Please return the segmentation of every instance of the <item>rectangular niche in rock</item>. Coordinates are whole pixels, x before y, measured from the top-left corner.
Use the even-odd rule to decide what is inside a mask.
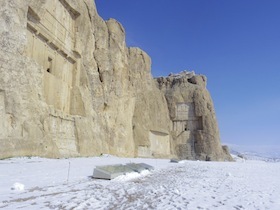
[[[57,147],[62,157],[73,156],[77,156],[78,154],[77,139],[75,131],[75,125],[74,120],[70,118],[68,119],[62,119],[61,117],[57,116],[49,116],[49,125],[48,125],[51,136]]]
[[[150,148],[152,155],[153,156],[157,157],[158,156],[168,156],[170,153],[170,138],[168,133],[164,133],[159,131],[151,131],[149,132]]]

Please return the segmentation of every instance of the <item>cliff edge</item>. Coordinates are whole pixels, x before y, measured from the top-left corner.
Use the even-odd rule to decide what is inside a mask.
[[[80,156],[94,156],[106,153],[120,156],[141,157],[171,157],[208,160],[229,160],[230,156],[220,144],[219,134],[212,102],[209,94],[205,87],[206,81],[204,76],[191,75],[171,76],[154,80],[151,74],[151,61],[149,56],[139,48],[127,48],[125,41],[125,30],[119,22],[113,19],[105,21],[98,15],[94,2],[90,0],[77,1],[71,0],[2,0],[0,4],[0,76],[0,158],[16,156],[40,156],[54,158]]]

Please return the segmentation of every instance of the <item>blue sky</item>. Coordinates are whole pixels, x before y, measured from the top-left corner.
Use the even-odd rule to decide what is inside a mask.
[[[136,46],[141,48],[152,57],[152,76],[166,76],[171,72],[175,73],[184,70],[193,70],[198,74],[205,74],[208,79],[208,88],[213,98],[221,135],[222,142],[232,144],[257,146],[266,145],[277,145],[280,149],[280,0],[140,0],[96,0],[97,9],[102,19],[114,18],[121,22],[126,31],[126,38],[128,46]]]

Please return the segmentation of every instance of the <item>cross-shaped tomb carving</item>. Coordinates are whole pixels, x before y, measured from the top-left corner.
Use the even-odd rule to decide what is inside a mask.
[[[27,55],[35,60],[44,70],[43,82],[44,86],[44,94],[47,103],[57,109],[70,114],[71,106],[71,92],[73,87],[78,85],[80,68],[79,63],[80,56],[75,49],[76,20],[79,15],[79,13],[69,6],[66,0],[52,0],[52,2],[46,3],[44,11],[39,14],[34,11],[30,6],[28,10],[27,36],[28,40],[27,51]]]

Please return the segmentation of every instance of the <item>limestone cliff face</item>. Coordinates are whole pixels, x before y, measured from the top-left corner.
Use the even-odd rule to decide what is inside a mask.
[[[125,41],[125,31],[121,24],[112,19],[105,21],[98,15],[94,2],[90,0],[77,1],[71,0],[5,0],[0,2],[0,135],[0,158],[19,156],[35,155],[49,157],[90,156],[106,153],[123,156],[162,157],[189,157],[202,159],[212,155],[214,159],[224,159],[224,154],[220,146],[218,130],[215,119],[215,113],[206,111],[211,108],[204,102],[204,98],[210,98],[206,89],[198,85],[189,85],[190,89],[178,84],[170,86],[163,82],[155,82],[151,75],[151,62],[149,56],[139,48],[127,48]],[[195,149],[195,155],[187,156],[183,144],[189,150],[186,138],[181,145],[175,134],[174,123],[178,103],[192,103],[195,108],[194,119],[203,124],[203,132],[197,132],[193,138],[198,139]],[[206,147],[212,148],[207,152],[202,148]],[[177,95],[184,89],[187,93]]]
[[[159,88],[164,93],[167,100],[169,110],[170,118],[172,121],[173,127],[171,131],[175,147],[175,152],[178,157],[184,159],[215,160],[232,160],[227,150],[227,147],[222,147],[220,143],[219,132],[216,117],[212,100],[210,95],[206,88],[206,77],[202,75],[195,75],[194,72],[182,72],[176,75],[171,75],[166,78],[157,78],[156,81]]]
[[[129,48],[129,66],[131,78],[130,80],[136,97],[135,100],[135,108],[132,121],[133,121],[133,131],[136,148],[135,155],[142,157],[168,157],[172,155],[172,138],[170,135],[170,126],[171,122],[169,117],[167,104],[164,96],[156,86],[150,73],[150,67],[151,65],[149,56],[141,50],[136,48]]]

